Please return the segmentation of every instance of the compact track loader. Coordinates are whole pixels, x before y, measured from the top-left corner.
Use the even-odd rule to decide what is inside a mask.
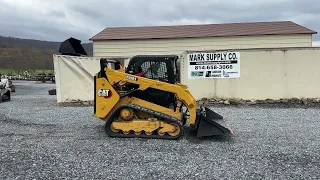
[[[172,55],[138,55],[131,58],[126,71],[121,65],[119,61],[103,59],[105,58],[100,59],[100,71],[94,77],[94,112],[97,117],[106,122],[105,126],[105,130],[108,135],[112,137],[135,137],[150,138],[177,139],[183,135],[186,128],[190,128],[195,129],[198,137],[228,134],[234,134],[222,116],[203,106],[198,106],[196,101],[186,86],[180,83],[177,62],[178,56]]]

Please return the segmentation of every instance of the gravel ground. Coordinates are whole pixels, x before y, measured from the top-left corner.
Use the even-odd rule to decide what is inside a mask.
[[[36,84],[32,82],[14,82],[16,89],[11,102],[0,103],[0,152],[1,164],[0,179],[119,179],[256,179],[320,179],[320,140],[320,111],[316,108],[283,108],[275,107],[271,108],[259,107],[216,107],[215,111],[228,118],[235,132],[235,136],[229,139],[208,139],[200,140],[188,134],[183,138],[177,141],[162,140],[128,139],[109,138],[103,131],[103,122],[93,116],[93,107],[58,107],[55,103],[55,96],[49,96],[47,90],[54,88],[54,84]]]

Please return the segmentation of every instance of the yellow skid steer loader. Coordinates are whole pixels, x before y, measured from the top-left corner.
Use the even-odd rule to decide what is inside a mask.
[[[100,71],[94,77],[94,112],[97,117],[105,121],[105,130],[108,135],[112,137],[135,137],[152,138],[175,139],[181,137],[184,133],[184,129],[189,127],[197,131],[197,137],[230,134],[234,134],[222,116],[203,106],[198,106],[196,101],[185,84],[180,84],[177,63],[178,56],[172,55],[138,55],[131,58],[126,70],[122,67],[119,61],[103,59],[105,58],[100,59]]]

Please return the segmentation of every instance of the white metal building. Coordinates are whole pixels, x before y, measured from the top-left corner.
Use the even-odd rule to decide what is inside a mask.
[[[314,31],[290,21],[281,21],[279,22],[261,22],[241,23],[219,24],[190,25],[170,26],[136,27],[129,27],[107,28],[91,38],[93,42],[93,56],[98,57],[114,57],[112,56],[130,57],[139,54],[179,54],[185,51],[229,49],[269,48],[286,47],[312,47],[312,35],[318,33]]]

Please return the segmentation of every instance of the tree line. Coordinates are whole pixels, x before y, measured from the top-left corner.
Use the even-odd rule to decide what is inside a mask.
[[[17,72],[22,72],[26,70],[53,70],[53,54],[59,54],[58,50],[61,42],[55,42],[34,40],[14,38],[12,37],[6,37],[0,36],[0,69],[9,69],[13,70]],[[92,43],[87,43],[82,45],[90,57],[92,55]]]

